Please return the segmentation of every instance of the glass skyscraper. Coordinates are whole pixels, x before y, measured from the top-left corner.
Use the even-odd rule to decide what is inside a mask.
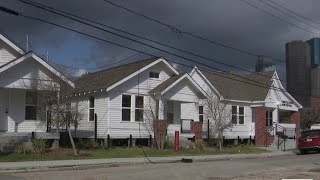
[[[320,38],[313,38],[307,41],[308,45],[309,43],[310,49],[310,56],[311,64],[312,68],[318,67],[320,64]]]

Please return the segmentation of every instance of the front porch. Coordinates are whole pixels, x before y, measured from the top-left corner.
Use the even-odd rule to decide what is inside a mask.
[[[46,132],[47,129],[45,121],[42,121],[38,111],[38,102],[39,98],[37,92],[32,90],[13,88],[1,88],[0,91],[0,132],[5,133],[21,133],[42,132]]]
[[[202,120],[199,114],[199,103],[201,99],[205,99],[207,95],[198,85],[188,74],[184,74],[169,78],[169,79],[152,90],[148,93],[152,96],[156,103],[156,112],[157,116],[156,119],[161,120],[165,120],[168,126],[166,132],[168,137],[174,137],[176,131],[178,131],[181,138],[188,139],[196,138],[197,139],[202,139]],[[202,107],[200,107],[200,111],[204,111]]]
[[[268,146],[272,145],[277,146],[281,145],[281,143],[286,143],[286,141],[291,140],[295,142],[298,137],[299,137],[300,133],[300,112],[294,109],[287,108],[283,108],[279,106],[275,108],[273,107],[267,107],[262,106],[262,107],[254,107],[255,117],[255,144],[262,146]]]

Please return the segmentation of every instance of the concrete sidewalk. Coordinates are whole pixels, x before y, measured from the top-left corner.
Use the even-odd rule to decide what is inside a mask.
[[[64,160],[42,161],[37,161],[15,162],[0,162],[0,171],[4,172],[7,171],[26,171],[43,170],[47,170],[52,168],[57,169],[55,168],[74,169],[94,167],[100,166],[101,167],[113,167],[123,165],[130,165],[150,163],[147,159],[143,157],[137,158],[120,158],[98,159],[72,160]],[[180,162],[184,158],[193,160],[193,162],[213,161],[220,160],[245,159],[258,158],[263,158],[294,154],[291,152],[284,152],[278,151],[280,152],[272,152],[257,154],[235,154],[215,155],[193,156],[184,156],[162,157],[147,157],[154,163],[169,163]]]

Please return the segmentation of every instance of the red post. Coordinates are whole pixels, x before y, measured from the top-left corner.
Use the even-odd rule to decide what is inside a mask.
[[[174,147],[174,151],[177,152],[179,151],[179,131],[175,131],[175,136]]]

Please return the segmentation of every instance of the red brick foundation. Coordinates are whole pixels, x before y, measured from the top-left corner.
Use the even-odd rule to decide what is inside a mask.
[[[300,112],[298,111],[296,112],[294,112],[291,114],[290,121],[292,124],[296,124],[296,138],[297,140],[300,136]]]
[[[195,140],[202,140],[203,138],[202,123],[203,122],[198,121],[196,122],[192,120],[191,122],[190,120],[191,133],[194,133],[195,135]]]
[[[255,107],[253,110],[255,114],[255,145],[262,146],[267,146],[271,144],[274,141],[274,137],[267,132],[266,123],[266,107],[262,106],[260,107]]]

